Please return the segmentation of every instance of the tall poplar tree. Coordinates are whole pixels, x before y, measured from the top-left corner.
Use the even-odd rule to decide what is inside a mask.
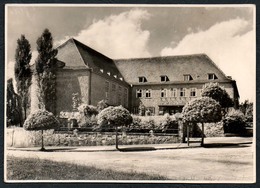
[[[15,54],[15,77],[17,85],[17,92],[20,98],[23,111],[23,122],[26,118],[27,114],[27,108],[30,106],[29,101],[29,89],[31,84],[32,76],[32,72],[29,64],[32,56],[31,51],[31,46],[29,42],[25,37],[26,36],[22,35],[21,36],[17,41],[17,46]]]
[[[55,49],[53,49],[53,40],[51,32],[47,29],[45,29],[42,34],[37,40],[37,46],[38,56],[35,63],[36,71],[36,75],[38,87],[39,91],[38,92],[37,91],[40,104],[40,108],[55,113],[55,105],[54,107],[56,97],[55,94],[55,81],[56,77],[55,75],[56,61],[57,63],[55,56],[57,55],[58,51]]]
[[[15,93],[13,83],[13,79],[11,78],[7,80],[7,91],[6,106],[6,110],[7,126],[15,125],[19,124],[22,128],[21,116],[21,112],[18,98],[19,96]]]

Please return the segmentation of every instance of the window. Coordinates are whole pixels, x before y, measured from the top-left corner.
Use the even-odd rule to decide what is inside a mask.
[[[161,82],[165,82],[170,80],[169,79],[166,75],[159,76],[161,77]]]
[[[105,71],[103,69],[99,69],[101,70],[99,71],[103,73]]]
[[[208,80],[213,80],[218,79],[216,75],[213,73],[209,73],[208,76]]]
[[[141,98],[142,96],[142,90],[140,88],[138,91],[137,89],[136,96],[137,98]]]
[[[148,81],[146,79],[145,77],[139,77],[139,83],[143,83]]]
[[[107,73],[110,77],[110,72],[108,72]]]
[[[180,88],[180,96],[183,97],[185,96],[185,88]]]
[[[196,88],[191,88],[190,93],[191,98],[192,97],[195,97],[196,95]]]
[[[162,98],[166,97],[166,89],[161,89],[161,96]]]
[[[173,88],[171,88],[171,97],[176,97],[177,95],[177,89]]]
[[[152,90],[148,89],[146,91],[146,98],[151,98],[151,91]]]
[[[192,76],[190,74],[186,74],[185,76],[184,74],[184,81],[188,81],[193,80]]]
[[[115,78],[117,78],[117,75],[114,75]]]

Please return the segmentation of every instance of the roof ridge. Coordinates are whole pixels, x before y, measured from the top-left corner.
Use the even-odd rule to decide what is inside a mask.
[[[178,55],[162,56],[145,57],[137,58],[126,58],[112,59],[115,61],[120,61],[125,60],[123,61],[130,60],[142,60],[155,59],[170,58],[174,57],[176,58],[183,57],[187,57],[202,56],[208,56],[204,53],[199,53],[197,54],[190,54]]]

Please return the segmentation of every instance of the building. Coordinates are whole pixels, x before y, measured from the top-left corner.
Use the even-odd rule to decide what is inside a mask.
[[[133,113],[138,113],[138,109],[141,104],[145,109],[156,115],[166,113],[173,114],[181,111],[183,106],[191,99],[201,96],[201,91],[205,85],[210,82],[216,82],[227,91],[230,96],[234,101],[237,106],[239,95],[235,80],[225,75],[207,55],[201,54],[163,57],[124,59],[113,60],[74,39],[70,39],[58,47],[58,52],[57,59],[66,65],[57,71],[57,90],[56,112],[67,111],[72,111],[72,97],[73,93],[78,93],[84,103],[95,105],[101,100],[106,100],[109,105],[121,105],[127,108]]]

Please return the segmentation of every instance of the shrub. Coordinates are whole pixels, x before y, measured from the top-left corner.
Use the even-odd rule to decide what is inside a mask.
[[[30,114],[24,123],[24,128],[27,130],[45,130],[58,128],[60,125],[59,121],[56,118],[52,113],[45,110],[38,110],[35,112]]]
[[[175,116],[171,116],[168,114],[167,114],[163,116],[137,116],[133,115],[133,121],[130,127],[130,131],[132,129],[136,129],[142,132],[142,131],[146,130],[156,130],[165,131],[169,129],[175,129],[178,124],[177,118]]]
[[[245,121],[245,117],[243,113],[239,110],[231,109],[227,114],[223,120],[224,130],[225,133],[244,133],[246,124]]]
[[[95,115],[90,116],[92,117],[86,116],[81,116],[79,120],[78,119],[78,123],[79,127],[92,127],[96,125],[97,123],[97,116]]]
[[[98,102],[97,107],[98,112],[99,112],[108,107],[108,105],[105,100],[102,100]]]
[[[90,116],[94,115],[97,115],[98,113],[97,107],[96,107],[92,105],[85,104],[81,104],[78,108],[78,111],[86,116],[92,117]]]

